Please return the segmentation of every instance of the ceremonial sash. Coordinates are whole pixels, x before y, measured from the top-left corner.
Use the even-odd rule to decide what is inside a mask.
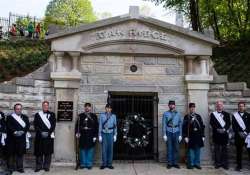
[[[239,125],[242,129],[244,132],[246,128],[246,127],[244,122],[242,118],[238,112],[235,112],[233,115]]]
[[[225,125],[226,124],[222,117],[223,115],[218,113],[216,110],[215,112],[213,112],[214,115],[217,120],[221,126],[223,129]]]
[[[48,114],[44,114],[42,110],[41,112],[40,110],[39,115],[43,122],[47,127],[49,130],[51,127],[51,126],[50,122],[47,117],[47,115],[50,115]]]
[[[24,129],[26,127],[26,123],[23,121],[21,117],[20,117],[15,113],[13,113],[12,116]]]

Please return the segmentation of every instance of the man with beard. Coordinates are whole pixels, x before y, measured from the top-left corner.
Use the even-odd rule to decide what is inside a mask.
[[[86,168],[91,169],[93,165],[94,147],[95,146],[98,135],[98,123],[97,116],[93,113],[91,111],[91,104],[89,103],[85,103],[84,107],[85,109],[83,113],[79,114],[78,120],[77,120],[75,129],[76,137],[79,138],[80,156],[80,168]]]
[[[46,170],[44,171],[49,171],[51,162],[51,155],[53,154],[54,150],[54,143],[55,133],[54,133],[56,125],[56,120],[55,115],[54,113],[49,111],[49,102],[45,100],[42,104],[42,111],[39,112],[35,114],[34,121],[34,126],[36,134],[35,141],[35,146],[34,153],[36,157],[36,165],[35,172],[38,172],[42,169]]]
[[[236,160],[237,164],[236,171],[240,171],[242,167],[242,157],[243,147],[246,145],[244,144],[250,142],[248,141],[247,141],[250,136],[250,115],[245,110],[245,103],[243,102],[239,102],[238,105],[238,111],[233,114],[232,121],[232,127],[235,133],[235,137],[236,155]],[[250,148],[247,148],[249,159],[250,161]]]
[[[22,114],[22,104],[18,103],[14,105],[14,111],[11,115],[7,116],[7,122],[6,120],[7,126],[7,137],[6,141],[7,147],[8,159],[7,166],[10,173],[11,173],[15,170],[16,170],[21,173],[24,173],[23,164],[23,156],[26,152],[26,146],[28,131],[30,126],[28,117],[26,115]]]
[[[214,144],[215,164],[215,168],[217,169],[221,167],[225,168],[223,169],[228,169],[228,149],[227,147],[229,139],[229,131],[231,123],[230,116],[230,114],[224,111],[223,108],[223,102],[221,101],[217,101],[216,104],[216,111],[212,112],[210,115],[210,124],[212,128],[212,135]]]
[[[188,159],[187,166],[188,169],[193,169],[194,167],[198,169],[201,169],[200,162],[200,148],[204,146],[204,142],[203,144],[205,138],[204,133],[205,125],[204,127],[203,121],[201,116],[195,112],[195,103],[189,103],[189,114],[188,114],[184,116],[182,134],[188,149],[187,155]]]
[[[163,128],[163,138],[167,145],[167,167],[169,170],[172,166],[178,169],[181,167],[178,165],[179,153],[179,143],[181,142],[182,138],[182,118],[180,114],[180,113],[175,110],[175,101],[169,101],[168,108],[169,106],[169,111],[164,112],[162,120]]]

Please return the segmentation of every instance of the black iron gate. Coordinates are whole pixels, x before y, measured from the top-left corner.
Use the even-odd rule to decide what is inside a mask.
[[[114,149],[114,159],[142,160],[143,159],[158,159],[158,147],[157,143],[158,143],[157,137],[158,133],[157,134],[158,129],[157,108],[158,100],[157,93],[147,93],[115,92],[109,92],[108,99],[108,103],[112,103],[113,109],[113,113],[117,114],[118,132],[118,138],[115,144]],[[151,127],[152,131],[149,137],[149,144],[143,149],[134,149],[128,146],[130,145],[124,143],[122,131],[122,124],[126,116],[132,113],[137,113],[143,116],[147,124]]]

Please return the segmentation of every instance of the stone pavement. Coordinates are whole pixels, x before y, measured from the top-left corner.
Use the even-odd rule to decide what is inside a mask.
[[[113,170],[106,169],[104,170],[100,170],[99,167],[95,167],[91,170],[84,169],[74,170],[74,167],[72,166],[65,167],[57,166],[51,168],[50,172],[48,172],[42,171],[38,173],[34,173],[34,170],[30,169],[25,169],[25,175],[165,175],[163,174],[170,175],[248,175],[250,174],[250,170],[248,169],[244,169],[240,172],[233,171],[233,168],[229,169],[231,170],[226,171],[222,169],[215,170],[213,167],[209,166],[203,167],[201,171],[196,169],[192,170],[187,170],[183,164],[180,169],[171,168],[170,170],[166,169],[165,164],[161,163],[157,163],[147,162],[145,163],[115,163],[114,165],[115,169]],[[21,175],[20,173],[14,172],[13,175]]]

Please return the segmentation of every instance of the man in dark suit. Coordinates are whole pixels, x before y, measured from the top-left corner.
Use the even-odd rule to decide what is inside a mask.
[[[56,125],[56,120],[55,115],[54,113],[49,111],[49,102],[45,100],[42,104],[42,111],[39,112],[35,114],[34,121],[34,126],[36,134],[35,141],[35,146],[34,153],[36,157],[36,167],[35,172],[37,172],[44,168],[45,171],[49,171],[51,162],[51,155],[53,154],[54,150],[54,143],[55,133],[54,133]]]
[[[229,129],[231,124],[230,115],[230,114],[224,111],[223,108],[224,108],[223,103],[222,101],[217,101],[216,104],[216,111],[212,112],[210,115],[210,124],[212,128],[213,140],[214,144],[215,164],[215,168],[218,169],[219,167],[223,167],[224,169],[228,169],[228,149],[227,147],[229,139]]]
[[[250,115],[245,110],[245,103],[243,102],[239,102],[238,105],[238,111],[233,114],[232,121],[232,127],[235,133],[235,137],[236,155],[236,160],[237,164],[236,171],[240,171],[242,167],[242,157],[243,147],[245,146],[245,142],[250,136]],[[248,154],[250,160],[250,148],[248,148]]]
[[[189,169],[198,168],[196,169],[201,169],[200,162],[200,150],[204,145],[205,136],[204,133],[205,125],[204,127],[203,121],[201,116],[195,112],[195,103],[189,103],[189,114],[188,114],[184,116],[182,134],[183,137],[185,142],[186,142],[188,149],[188,159],[187,168]]]
[[[8,158],[7,167],[11,174],[14,170],[16,170],[21,173],[24,173],[23,164],[23,156],[26,152],[27,133],[29,129],[30,126],[28,117],[26,115],[22,114],[22,104],[18,103],[14,105],[14,111],[11,115],[7,116],[7,139],[6,139]]]

